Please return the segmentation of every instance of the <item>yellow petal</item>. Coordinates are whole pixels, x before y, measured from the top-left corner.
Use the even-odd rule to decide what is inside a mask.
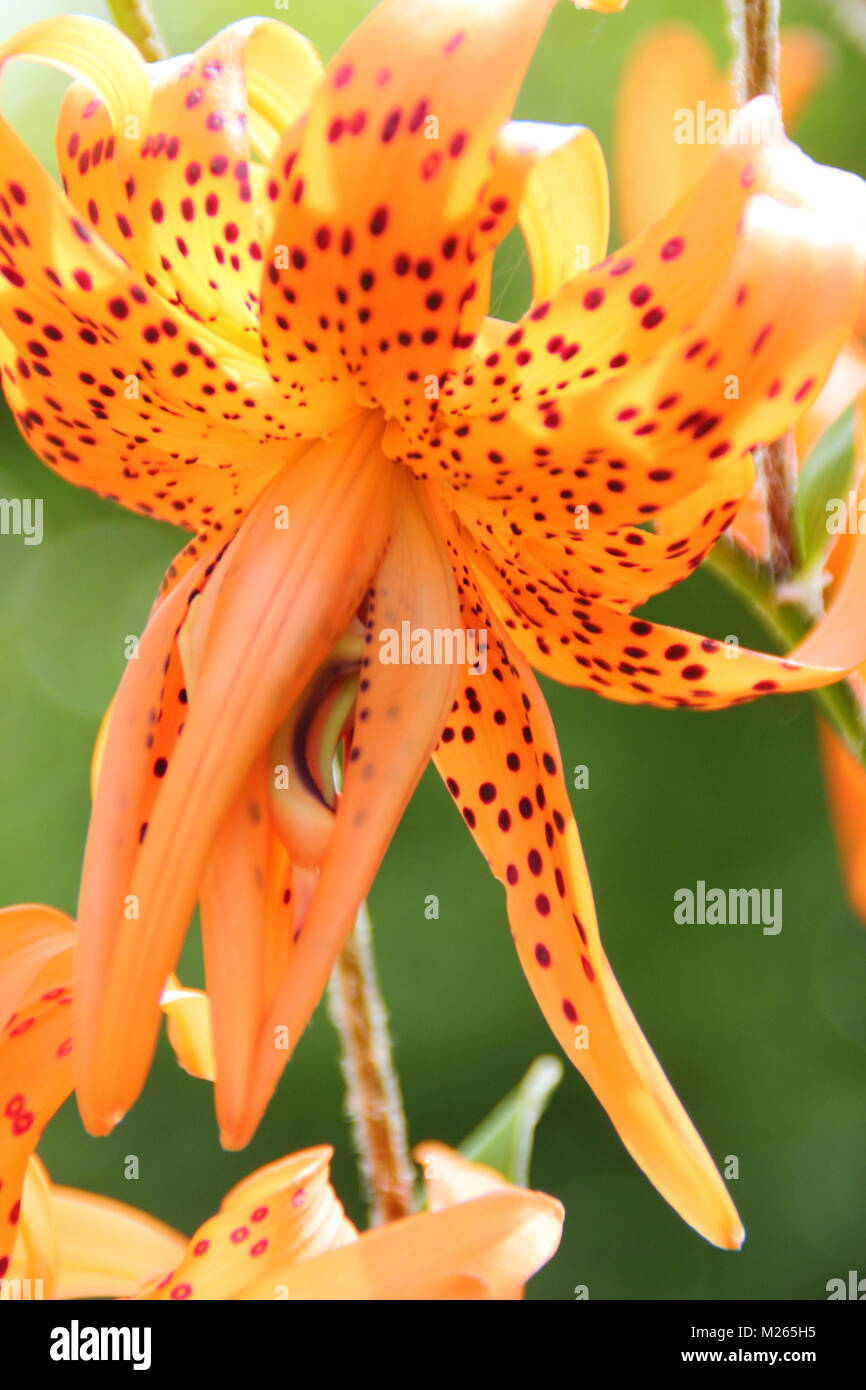
[[[216,1075],[210,1002],[205,991],[183,987],[172,974],[160,1000],[161,1007],[167,1018],[167,1035],[181,1066],[192,1075],[212,1082]]]
[[[47,1171],[39,1158],[34,1153],[29,1161],[22,1191],[20,1219],[17,1239],[6,1278],[32,1281],[32,1297],[54,1298],[59,1270],[58,1249],[52,1187]]]
[[[181,1257],[186,1246],[186,1238],[159,1220],[124,1203],[64,1186],[56,1186],[52,1193],[58,1256],[59,1276],[55,1296],[59,1300],[132,1296],[142,1284],[174,1266]]]
[[[530,257],[533,280],[533,301],[537,304],[553,297],[563,284],[579,271],[597,263],[606,254],[610,219],[607,171],[601,147],[593,132],[584,127],[535,126],[515,122],[500,139],[510,131],[512,140],[532,143],[538,153],[530,169],[519,211],[519,220]]]

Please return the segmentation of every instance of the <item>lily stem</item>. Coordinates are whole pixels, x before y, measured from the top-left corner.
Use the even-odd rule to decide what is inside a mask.
[[[155,16],[147,0],[109,0],[109,6],[113,17],[118,27],[136,46],[144,59],[148,62],[160,61],[168,56],[168,48],[162,36]]]
[[[778,100],[779,38],[779,22],[780,0],[727,0],[737,52],[737,75],[739,100],[741,105],[756,96],[768,94]]]
[[[370,1206],[370,1224],[376,1225],[406,1217],[412,1210],[413,1182],[402,1097],[393,1058],[386,1011],[375,968],[371,921],[365,904],[361,906],[354,930],[335,967],[329,986],[329,1009],[340,1040],[349,1116]]]
[[[737,85],[739,103],[743,104],[759,95],[769,95],[779,102],[779,22],[780,0],[727,0],[737,54]],[[793,434],[789,431],[780,439],[755,451],[755,463],[763,494],[769,542],[770,565],[777,580],[781,580],[794,573],[798,558],[794,517],[797,458]]]

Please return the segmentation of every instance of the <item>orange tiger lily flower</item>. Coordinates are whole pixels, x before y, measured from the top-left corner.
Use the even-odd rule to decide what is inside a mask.
[[[0,130],[6,181],[0,324],[6,339],[5,392],[33,449],[63,477],[197,533],[175,565],[121,682],[104,736],[80,894],[75,1066],[80,1109],[91,1133],[106,1133],[136,1099],[152,1057],[160,993],[200,897],[208,994],[213,1008],[217,1112],[225,1145],[247,1141],[314,1007],[430,753],[495,875],[503,882],[518,955],[549,1024],[606,1109],[630,1153],[681,1215],[712,1242],[737,1247],[743,1230],[715,1167],[633,1019],[604,954],[551,720],[530,667],[619,700],[708,708],[833,681],[866,653],[866,614],[850,610],[857,560],[827,621],[788,659],[747,652],[732,664],[716,642],[632,617],[631,608],[690,573],[729,522],[752,483],[751,447],[782,433],[814,397],[850,327],[863,276],[859,180],[815,166],[787,143],[769,102],[753,103],[688,198],[643,237],[607,260],[607,180],[597,141],[587,130],[508,122],[509,112],[553,1],[384,0],[323,71],[303,38],[271,20],[234,24],[190,57],[147,67],[120,34],[92,20],[38,24],[7,44],[0,57],[36,56],[77,76],[60,113],[57,143],[63,194],[5,125]],[[494,247],[519,219],[535,275],[533,304],[517,325],[485,317]],[[479,637],[476,666],[381,660],[383,636],[434,636]],[[345,779],[338,796],[329,768],[341,744]]]
[[[230,1191],[219,1211],[188,1239],[133,1207],[94,1194],[52,1185],[39,1161],[33,1158],[22,1203],[19,1240],[7,1278],[42,1282],[42,1295],[56,1299],[123,1297],[144,1300],[509,1300],[522,1298],[526,1281],[557,1252],[564,1210],[552,1197],[513,1186],[492,1170],[470,1162],[440,1144],[421,1147],[417,1157],[425,1166],[428,1210],[361,1235],[348,1219],[329,1181],[330,1147],[311,1148],[263,1167]]]
[[[45,1126],[73,1090],[71,1011],[75,924],[62,913],[41,905],[25,905],[0,910],[0,1279],[8,1272],[22,1208],[21,1195],[27,1169]],[[169,1018],[168,1033],[180,1063],[195,1076],[213,1077],[209,1038],[203,1015],[204,996],[172,980],[163,995],[163,1007]],[[23,1239],[26,1247],[38,1242],[32,1234]]]
[[[617,206],[624,234],[635,237],[685,194],[690,182],[711,158],[712,146],[701,142],[679,142],[673,137],[679,112],[729,111],[737,102],[731,74],[717,72],[710,49],[699,34],[685,25],[664,24],[652,28],[635,47],[624,67],[616,117]],[[866,921],[866,769],[825,721],[817,721],[829,802],[849,897],[859,916]],[[852,337],[838,357],[824,387],[797,422],[794,432],[798,458],[802,465],[827,428],[857,399],[866,399],[866,348],[863,343],[864,303]],[[831,65],[828,46],[819,34],[805,27],[782,30],[779,77],[780,99],[786,124],[794,122]],[[734,531],[737,541],[761,557],[768,551],[764,502],[760,487],[755,487],[737,514]],[[844,535],[830,548],[825,563],[836,584],[849,567],[854,542]],[[858,502],[866,488],[863,407],[856,435]],[[866,666],[859,671],[853,685],[866,708]]]

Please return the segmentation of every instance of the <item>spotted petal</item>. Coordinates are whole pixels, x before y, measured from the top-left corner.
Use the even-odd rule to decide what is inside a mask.
[[[717,1170],[640,1031],[616,981],[600,943],[590,885],[564,785],[558,748],[550,717],[529,667],[504,637],[463,574],[464,620],[490,627],[489,671],[482,677],[467,675],[436,755],[438,769],[495,876],[506,886],[509,920],[523,969],[549,1024],[572,1062],[579,1068],[605,1108],[627,1149],[668,1202],[707,1239],[725,1248],[739,1247],[744,1233]]]
[[[313,99],[300,142],[291,131],[271,168],[273,193],[279,204],[273,235],[277,257],[265,285],[262,322],[270,366],[286,400],[302,400],[318,380],[331,378],[336,410],[342,410],[346,382],[354,382],[358,400],[383,404],[389,414],[425,413],[425,385],[443,374],[456,347],[477,328],[486,303],[494,238],[501,238],[516,219],[509,168],[500,183],[491,178],[491,157],[499,128],[507,121],[533,49],[552,7],[552,0],[504,0],[496,6],[441,0],[436,4],[383,0],[353,33],[329,65],[326,80]]]

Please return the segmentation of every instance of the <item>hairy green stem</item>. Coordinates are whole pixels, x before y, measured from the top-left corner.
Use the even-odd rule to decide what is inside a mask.
[[[737,81],[739,102],[743,104],[756,96],[767,94],[778,99],[779,35],[780,0],[727,0],[737,55]]]
[[[109,0],[109,6],[113,17],[119,29],[130,38],[146,61],[151,62],[162,60],[168,56],[168,48],[162,36],[154,14],[147,0]]]
[[[329,986],[329,1009],[341,1042],[341,1060],[346,1085],[347,1107],[370,1206],[370,1221],[374,1225],[402,1218],[412,1211],[413,1181],[401,1093],[393,1058],[386,1011],[375,969],[370,918],[365,904],[361,906],[353,933],[335,967]]]

